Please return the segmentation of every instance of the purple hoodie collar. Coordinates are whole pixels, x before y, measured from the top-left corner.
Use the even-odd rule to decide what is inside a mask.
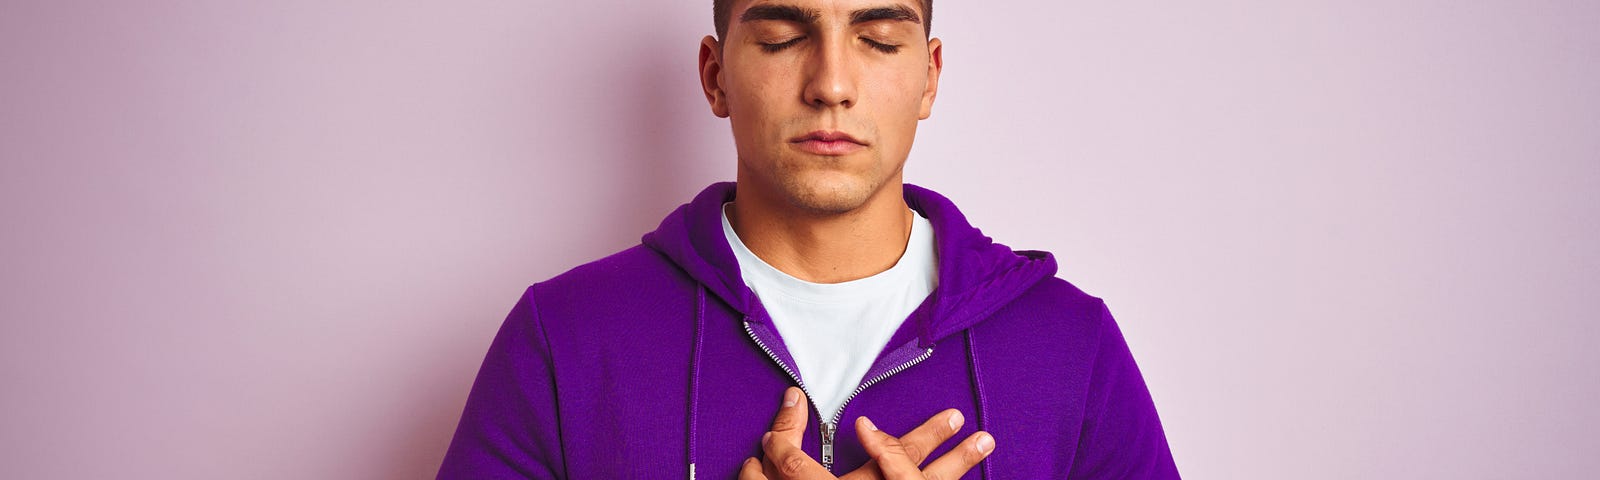
[[[906,204],[929,219],[934,228],[940,282],[930,299],[919,312],[911,317],[920,345],[927,345],[979,322],[1020,295],[1040,280],[1055,275],[1057,263],[1048,252],[1016,251],[995,242],[970,224],[950,200],[930,190],[906,183],[903,187]],[[752,322],[769,323],[754,294],[745,286],[735,257],[725,238],[721,224],[721,206],[736,197],[736,183],[723,182],[710,185],[692,200],[667,216],[656,230],[645,235],[642,240],[644,244],[664,255],[731,308],[747,316]]]

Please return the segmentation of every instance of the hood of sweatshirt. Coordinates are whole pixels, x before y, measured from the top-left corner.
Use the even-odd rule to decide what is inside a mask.
[[[1016,251],[997,243],[970,224],[950,200],[930,190],[906,183],[903,188],[905,203],[930,221],[935,233],[939,281],[931,296],[900,330],[916,336],[918,347],[924,347],[980,322],[1040,281],[1056,274],[1056,262],[1048,252]],[[736,198],[736,185],[730,181],[711,185],[665,218],[656,230],[645,235],[642,240],[645,245],[661,253],[699,283],[702,288],[745,316],[752,323],[771,326],[754,293],[744,284],[738,264],[721,227],[721,206]]]

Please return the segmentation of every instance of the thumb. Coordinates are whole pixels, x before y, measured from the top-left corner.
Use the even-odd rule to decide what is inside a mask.
[[[786,389],[779,409],[774,418],[771,431],[779,439],[797,445],[803,444],[804,435],[809,419],[809,406],[801,389],[791,386]]]

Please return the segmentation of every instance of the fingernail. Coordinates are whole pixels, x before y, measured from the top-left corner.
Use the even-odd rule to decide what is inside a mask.
[[[867,429],[871,431],[877,431],[879,430],[871,420],[864,416],[861,417],[862,421]]]
[[[772,432],[769,431],[764,434],[761,441],[764,445],[768,443],[770,440],[771,435],[772,437]]]
[[[792,407],[796,405],[798,400],[798,393],[795,389],[791,388],[786,390],[783,405],[785,407]]]
[[[964,421],[964,416],[958,409],[948,418],[948,422],[952,430],[959,430]]]
[[[984,433],[979,435],[979,438],[976,440],[975,445],[980,454],[986,455],[994,449],[994,440],[989,434]]]

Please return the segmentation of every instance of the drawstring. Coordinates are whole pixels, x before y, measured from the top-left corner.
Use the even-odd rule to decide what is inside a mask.
[[[689,395],[689,406],[687,421],[687,456],[688,480],[695,480],[697,423],[700,368],[700,354],[702,350],[706,294],[704,284],[699,284],[697,290],[697,304],[693,346],[690,360],[691,364],[690,382],[688,387]]]
[[[988,431],[987,418],[987,404],[979,370],[979,362],[973,338],[972,330],[969,326],[964,333],[968,353],[969,365],[969,370],[976,398],[976,416],[977,428],[984,431]],[[982,462],[982,478],[987,479],[992,477],[990,466],[992,462],[986,460]]]

